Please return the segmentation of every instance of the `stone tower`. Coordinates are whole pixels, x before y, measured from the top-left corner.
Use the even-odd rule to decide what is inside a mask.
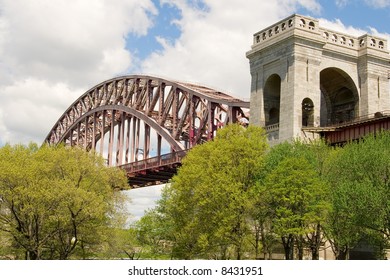
[[[315,128],[326,127],[350,121],[360,117],[385,111],[390,110],[390,94],[389,81],[390,57],[386,40],[368,34],[358,37],[329,30],[320,27],[318,20],[300,15],[293,15],[269,27],[254,34],[252,49],[246,53],[250,62],[251,82],[250,123],[266,127],[271,144],[275,144],[280,142],[298,137],[316,137],[315,133],[308,133],[301,128],[310,127]]]

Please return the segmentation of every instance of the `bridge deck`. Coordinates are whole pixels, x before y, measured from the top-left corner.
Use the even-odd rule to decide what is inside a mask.
[[[390,130],[390,112],[386,111],[382,112],[378,112],[374,114],[359,117],[349,122],[341,123],[333,126],[325,127],[310,127],[302,128],[303,131],[313,132],[320,133],[321,135],[329,144],[334,145],[345,143],[351,141],[360,139],[365,136],[372,133],[374,134],[380,131],[385,130]]]
[[[132,188],[142,187],[152,185],[167,183],[176,173],[179,166],[181,166],[181,161],[187,153],[187,149],[183,151],[180,151],[149,158],[144,160],[139,160],[139,161],[126,164],[119,166],[124,170],[125,170],[128,176],[129,184]]]

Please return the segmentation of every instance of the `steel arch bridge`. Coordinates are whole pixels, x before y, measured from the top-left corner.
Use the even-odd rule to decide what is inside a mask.
[[[129,184],[133,187],[137,187],[166,182],[172,177],[188,149],[196,145],[212,139],[215,135],[217,129],[229,123],[233,123],[247,119],[245,114],[249,111],[249,103],[207,87],[143,75],[129,75],[115,78],[105,81],[93,87],[77,99],[63,114],[55,124],[44,141],[50,144],[64,143],[71,146],[80,146],[87,150],[95,150],[104,156],[107,161],[108,166],[117,166],[125,169],[129,178]]]

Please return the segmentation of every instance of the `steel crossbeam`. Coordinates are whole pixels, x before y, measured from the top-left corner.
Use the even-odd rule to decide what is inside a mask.
[[[200,143],[213,139],[218,128],[229,123],[237,122],[239,118],[245,116],[245,110],[249,112],[249,103],[209,88],[202,86],[174,81],[145,75],[131,75],[116,78],[100,83],[83,94],[66,110],[53,127],[44,141],[50,144],[64,143],[73,146],[77,145],[89,150],[96,150],[105,157],[109,166],[122,166],[160,156],[164,153],[185,151]]]

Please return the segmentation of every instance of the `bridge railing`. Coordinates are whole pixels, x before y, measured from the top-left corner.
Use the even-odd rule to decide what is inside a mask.
[[[279,123],[275,123],[277,124],[273,124],[271,125],[265,126],[265,129],[267,133],[277,131],[279,130]]]
[[[144,170],[156,168],[172,164],[179,163],[180,163],[183,158],[187,154],[188,150],[184,150],[182,151],[178,151],[171,153],[162,155],[141,160],[134,162],[129,163],[119,166],[120,168],[124,169],[128,173],[135,173]]]
[[[378,111],[378,112],[360,116],[354,118],[348,121],[346,121],[339,123],[333,125],[335,126],[341,126],[355,124],[361,122],[367,121],[380,118],[389,116],[390,115],[390,111],[388,110],[384,110],[386,111]]]

